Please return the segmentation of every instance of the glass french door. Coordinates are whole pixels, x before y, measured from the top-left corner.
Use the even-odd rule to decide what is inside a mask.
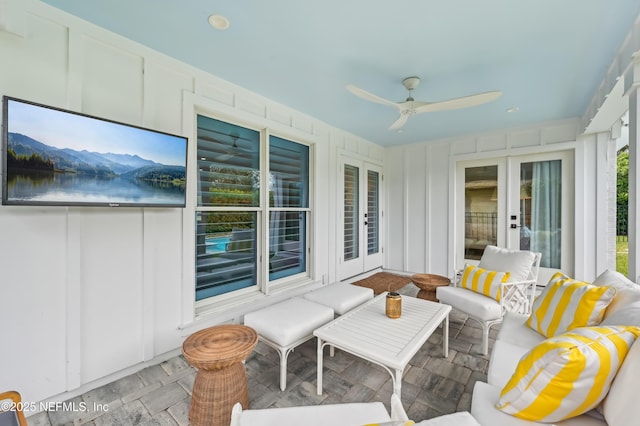
[[[479,161],[457,163],[457,239],[456,267],[479,260],[486,246],[490,244],[512,249],[529,250],[542,253],[539,284],[545,284],[550,276],[558,270],[573,274],[573,158],[570,152],[552,153],[509,157]]]
[[[340,267],[339,278],[344,279],[378,267],[382,265],[381,228],[381,216],[380,212],[381,200],[381,170],[378,166],[344,157],[341,161],[342,178],[340,184],[340,193],[342,197],[341,221],[340,250]]]

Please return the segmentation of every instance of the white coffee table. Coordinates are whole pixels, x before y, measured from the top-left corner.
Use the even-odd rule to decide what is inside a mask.
[[[449,314],[451,306],[407,296],[402,296],[402,316],[397,319],[389,319],[385,313],[385,292],[320,328],[315,330],[313,334],[317,337],[317,394],[322,395],[323,357],[324,346],[330,345],[349,353],[382,366],[392,377],[395,394],[400,397],[403,371],[409,362],[439,325],[443,324],[443,356],[448,357]]]

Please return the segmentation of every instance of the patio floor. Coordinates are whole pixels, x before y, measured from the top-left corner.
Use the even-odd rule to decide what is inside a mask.
[[[380,367],[338,350],[332,359],[325,353],[324,392],[321,396],[316,395],[316,340],[312,339],[299,347],[289,356],[287,389],[283,393],[279,389],[279,359],[276,351],[260,342],[246,361],[246,367],[251,408],[278,407],[353,402],[382,401],[388,409],[392,387],[391,376]],[[86,404],[88,411],[82,412],[66,410],[43,412],[27,417],[31,426],[42,425],[188,425],[188,411],[195,370],[188,365],[182,356],[177,356],[161,364],[150,367],[72,399],[67,403]],[[485,381],[489,357],[481,355],[481,329],[477,323],[454,311],[450,318],[450,351],[447,360],[442,357],[442,334],[440,328],[434,333],[412,360],[404,375],[402,386],[402,403],[410,418],[418,421],[457,411],[470,410],[472,388],[477,380]],[[415,296],[418,290],[412,283],[400,291],[407,296]],[[495,336],[498,326],[491,333],[490,346]],[[92,407],[104,407],[94,411]]]

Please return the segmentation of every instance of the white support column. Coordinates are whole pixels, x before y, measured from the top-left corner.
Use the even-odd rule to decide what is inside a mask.
[[[638,89],[640,86],[640,52],[636,52],[632,63],[624,76],[625,82],[625,93],[629,99],[629,199],[628,222],[629,252],[629,269],[628,274],[629,278],[637,282],[640,274],[640,197],[638,193],[640,189],[640,174],[638,168],[640,165],[640,150],[638,145],[640,141],[640,98],[638,95]]]

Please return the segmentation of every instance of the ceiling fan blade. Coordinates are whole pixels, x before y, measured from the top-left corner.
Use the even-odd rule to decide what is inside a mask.
[[[387,100],[364,90],[357,87],[353,85],[346,85],[347,89],[352,93],[357,96],[369,101],[379,103],[385,105],[392,106],[397,108],[399,107],[397,103],[392,101]]]
[[[388,130],[397,130],[403,127],[411,114],[403,112],[400,115],[398,119],[390,126]]]
[[[500,91],[491,91],[473,95],[436,102],[431,103],[427,103],[414,109],[415,113],[419,113],[466,108],[479,105],[490,102],[501,96],[502,92]]]

